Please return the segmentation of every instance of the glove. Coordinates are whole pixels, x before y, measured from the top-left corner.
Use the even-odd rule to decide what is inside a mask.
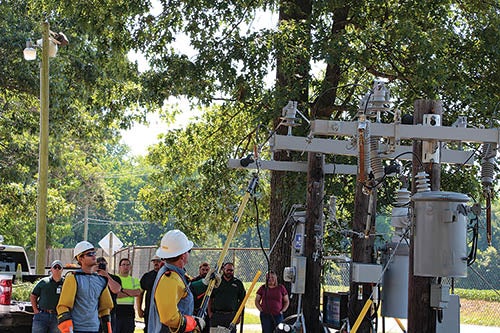
[[[221,282],[221,274],[219,273],[215,273],[214,269],[210,269],[210,270],[202,281],[204,285],[208,286],[211,280],[215,279],[215,283],[214,288],[218,288]]]
[[[201,332],[205,326],[206,324],[203,318],[195,316],[190,316],[184,315],[185,319],[185,324],[184,331],[187,332]]]
[[[200,317],[194,316],[193,317],[196,322],[196,326],[195,330],[198,330],[200,332],[205,328],[206,324],[204,319]]]
[[[66,312],[62,313],[57,316],[58,322],[58,327],[61,333],[73,333],[73,322],[71,316],[69,312]]]
[[[61,333],[73,333],[73,321],[70,319],[59,323],[58,326],[59,329]]]
[[[112,329],[109,315],[105,315],[100,318],[101,322],[101,328],[102,328],[101,332],[108,333],[112,333]]]

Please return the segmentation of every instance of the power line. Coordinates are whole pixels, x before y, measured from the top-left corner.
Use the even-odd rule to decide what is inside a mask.
[[[124,221],[108,220],[102,219],[88,218],[88,224],[99,225],[119,224],[123,225],[144,224],[150,224],[154,222],[149,221]],[[80,220],[74,224],[75,226],[81,224],[85,222],[84,220]]]

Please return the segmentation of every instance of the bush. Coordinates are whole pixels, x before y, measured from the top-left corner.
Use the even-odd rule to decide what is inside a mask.
[[[489,290],[467,289],[455,289],[455,293],[461,297],[462,298],[472,300],[479,300],[495,302],[500,302],[500,295],[494,290]]]

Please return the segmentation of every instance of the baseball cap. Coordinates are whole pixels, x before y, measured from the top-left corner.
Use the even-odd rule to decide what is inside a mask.
[[[151,261],[157,260],[161,260],[161,259],[158,255],[154,255],[150,260]]]
[[[58,260],[54,260],[51,264],[50,268],[51,267],[52,268],[57,265],[62,266],[60,267],[64,267],[63,263],[61,262],[63,261]]]

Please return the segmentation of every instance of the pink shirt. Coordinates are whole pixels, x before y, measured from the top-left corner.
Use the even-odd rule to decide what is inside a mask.
[[[287,291],[285,287],[281,284],[273,288],[270,288],[263,285],[258,289],[257,294],[261,296],[261,305],[264,313],[275,315],[279,315],[283,306],[283,298],[287,295]]]

